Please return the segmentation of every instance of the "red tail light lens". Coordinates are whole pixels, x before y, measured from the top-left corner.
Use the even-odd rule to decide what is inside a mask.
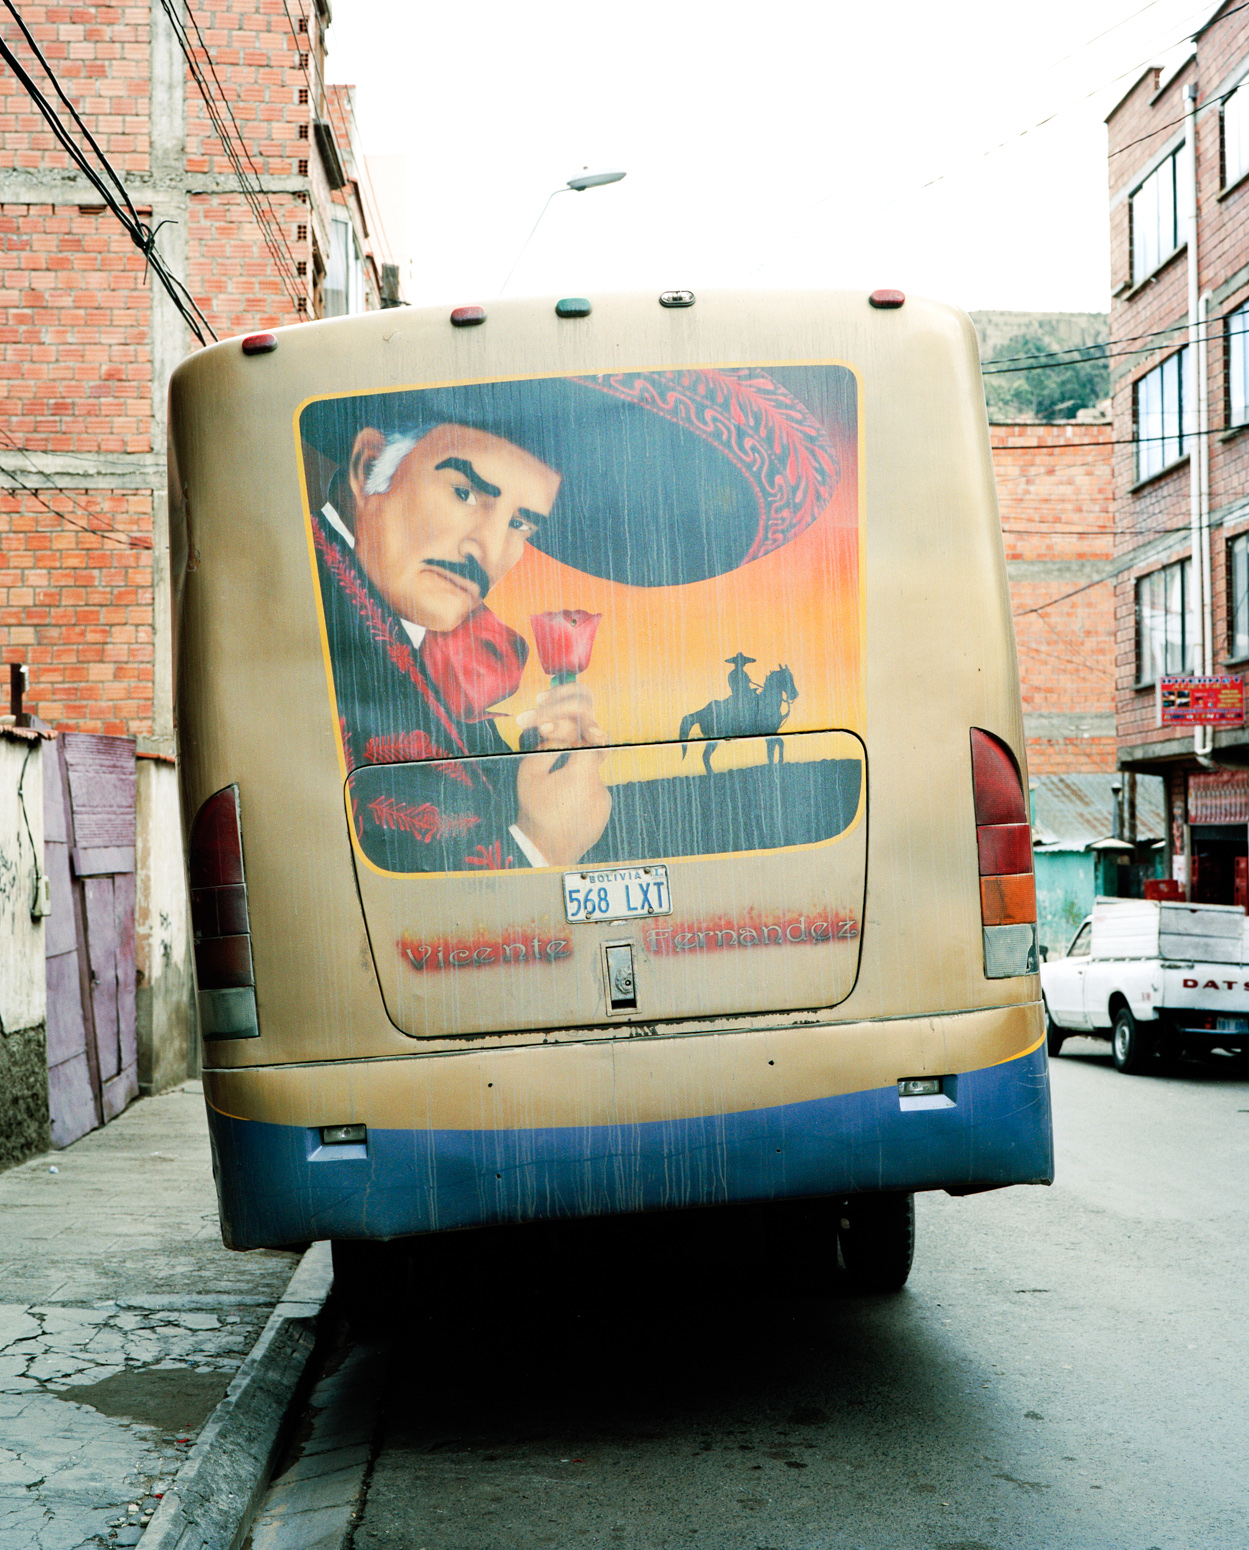
[[[1028,814],[1019,768],[1011,751],[1003,742],[981,729],[973,728],[971,732],[973,775],[976,821],[978,825],[1027,824]]]
[[[978,728],[971,729],[972,767],[983,924],[987,927],[1033,923],[1037,917],[1030,826],[1021,772],[1012,752],[1000,739]]]
[[[205,1038],[255,1037],[257,1032],[251,940],[243,860],[238,788],[232,785],[214,794],[201,806],[192,825],[188,850],[188,874],[202,1030]]]

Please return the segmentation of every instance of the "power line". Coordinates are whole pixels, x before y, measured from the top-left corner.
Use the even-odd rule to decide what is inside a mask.
[[[0,437],[9,447],[18,452],[31,464],[34,472],[40,476],[45,487],[56,490],[90,521],[98,515],[75,499],[71,493],[50,476],[46,468],[42,467],[33,453],[19,442],[4,428],[0,426]],[[124,532],[123,530],[108,529],[107,531]]]
[[[67,513],[56,510],[40,493],[37,487],[27,483],[12,469],[3,469],[4,476],[15,481],[18,486],[32,496],[42,506],[60,521],[101,539],[125,544],[127,548],[134,550],[151,550],[153,545],[136,534],[129,534],[110,526],[96,527],[76,521]],[[65,492],[59,492],[79,510],[85,510]],[[7,441],[29,458],[30,454],[15,444],[6,436]],[[58,488],[49,481],[49,488]],[[88,518],[93,514],[87,512]]]
[[[228,126],[213,99],[212,92],[197,62],[189,34],[170,0],[159,0],[209,115],[209,120],[238,178],[241,190],[295,310],[298,314],[300,290],[295,259],[287,241],[283,224],[262,184],[262,178],[240,129],[189,1],[184,0],[185,9],[230,121]],[[235,147],[235,136],[255,179],[254,187]],[[281,244],[274,236],[270,223],[276,226]],[[265,209],[260,204],[261,196],[265,201]]]
[[[49,126],[57,142],[125,229],[170,297],[177,310],[201,344],[207,343],[205,332],[215,341],[216,335],[185,284],[168,267],[155,244],[161,221],[155,228],[141,220],[128,191],[74,105],[62,87],[12,0],[3,1],[60,101],[104,172],[98,171],[46,96],[5,40],[0,37],[0,58],[8,65]]]

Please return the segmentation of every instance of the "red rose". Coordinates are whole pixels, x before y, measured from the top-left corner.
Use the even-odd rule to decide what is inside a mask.
[[[594,640],[602,615],[574,609],[564,609],[531,616],[531,620],[537,652],[544,672],[552,678],[568,675],[575,677],[588,667]]]
[[[516,693],[529,652],[525,640],[483,606],[478,608],[450,632],[428,631],[421,647],[421,659],[453,716],[468,723],[487,719],[489,708]]]

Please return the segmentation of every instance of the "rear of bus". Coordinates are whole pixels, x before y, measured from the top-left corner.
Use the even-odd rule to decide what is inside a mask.
[[[178,582],[179,719],[205,1082],[224,1237],[235,1248],[400,1237],[492,1224],[800,1199],[871,1204],[934,1188],[963,1193],[1052,1178],[1052,1153],[1017,667],[975,338],[962,313],[898,294],[664,294],[444,310],[394,310],[216,344],[181,365],[171,386],[171,553]]]

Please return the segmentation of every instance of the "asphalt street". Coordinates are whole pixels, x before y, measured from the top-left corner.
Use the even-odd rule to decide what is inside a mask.
[[[355,1362],[378,1406],[367,1462],[361,1447],[351,1550],[513,1550],[517,1547],[744,1550],[900,1550],[1238,1550],[1249,1545],[1246,1204],[1249,1181],[1249,1072],[1221,1057],[1148,1078],[1116,1074],[1106,1045],[1073,1038],[1052,1066],[1058,1167],[1054,1188],[1018,1188],[970,1198],[919,1197],[917,1263],[904,1293],[857,1298],[751,1233],[666,1226],[611,1238],[520,1240],[474,1258],[419,1261],[396,1332],[369,1348],[344,1336],[329,1365]],[[351,1442],[363,1443],[357,1378]]]

